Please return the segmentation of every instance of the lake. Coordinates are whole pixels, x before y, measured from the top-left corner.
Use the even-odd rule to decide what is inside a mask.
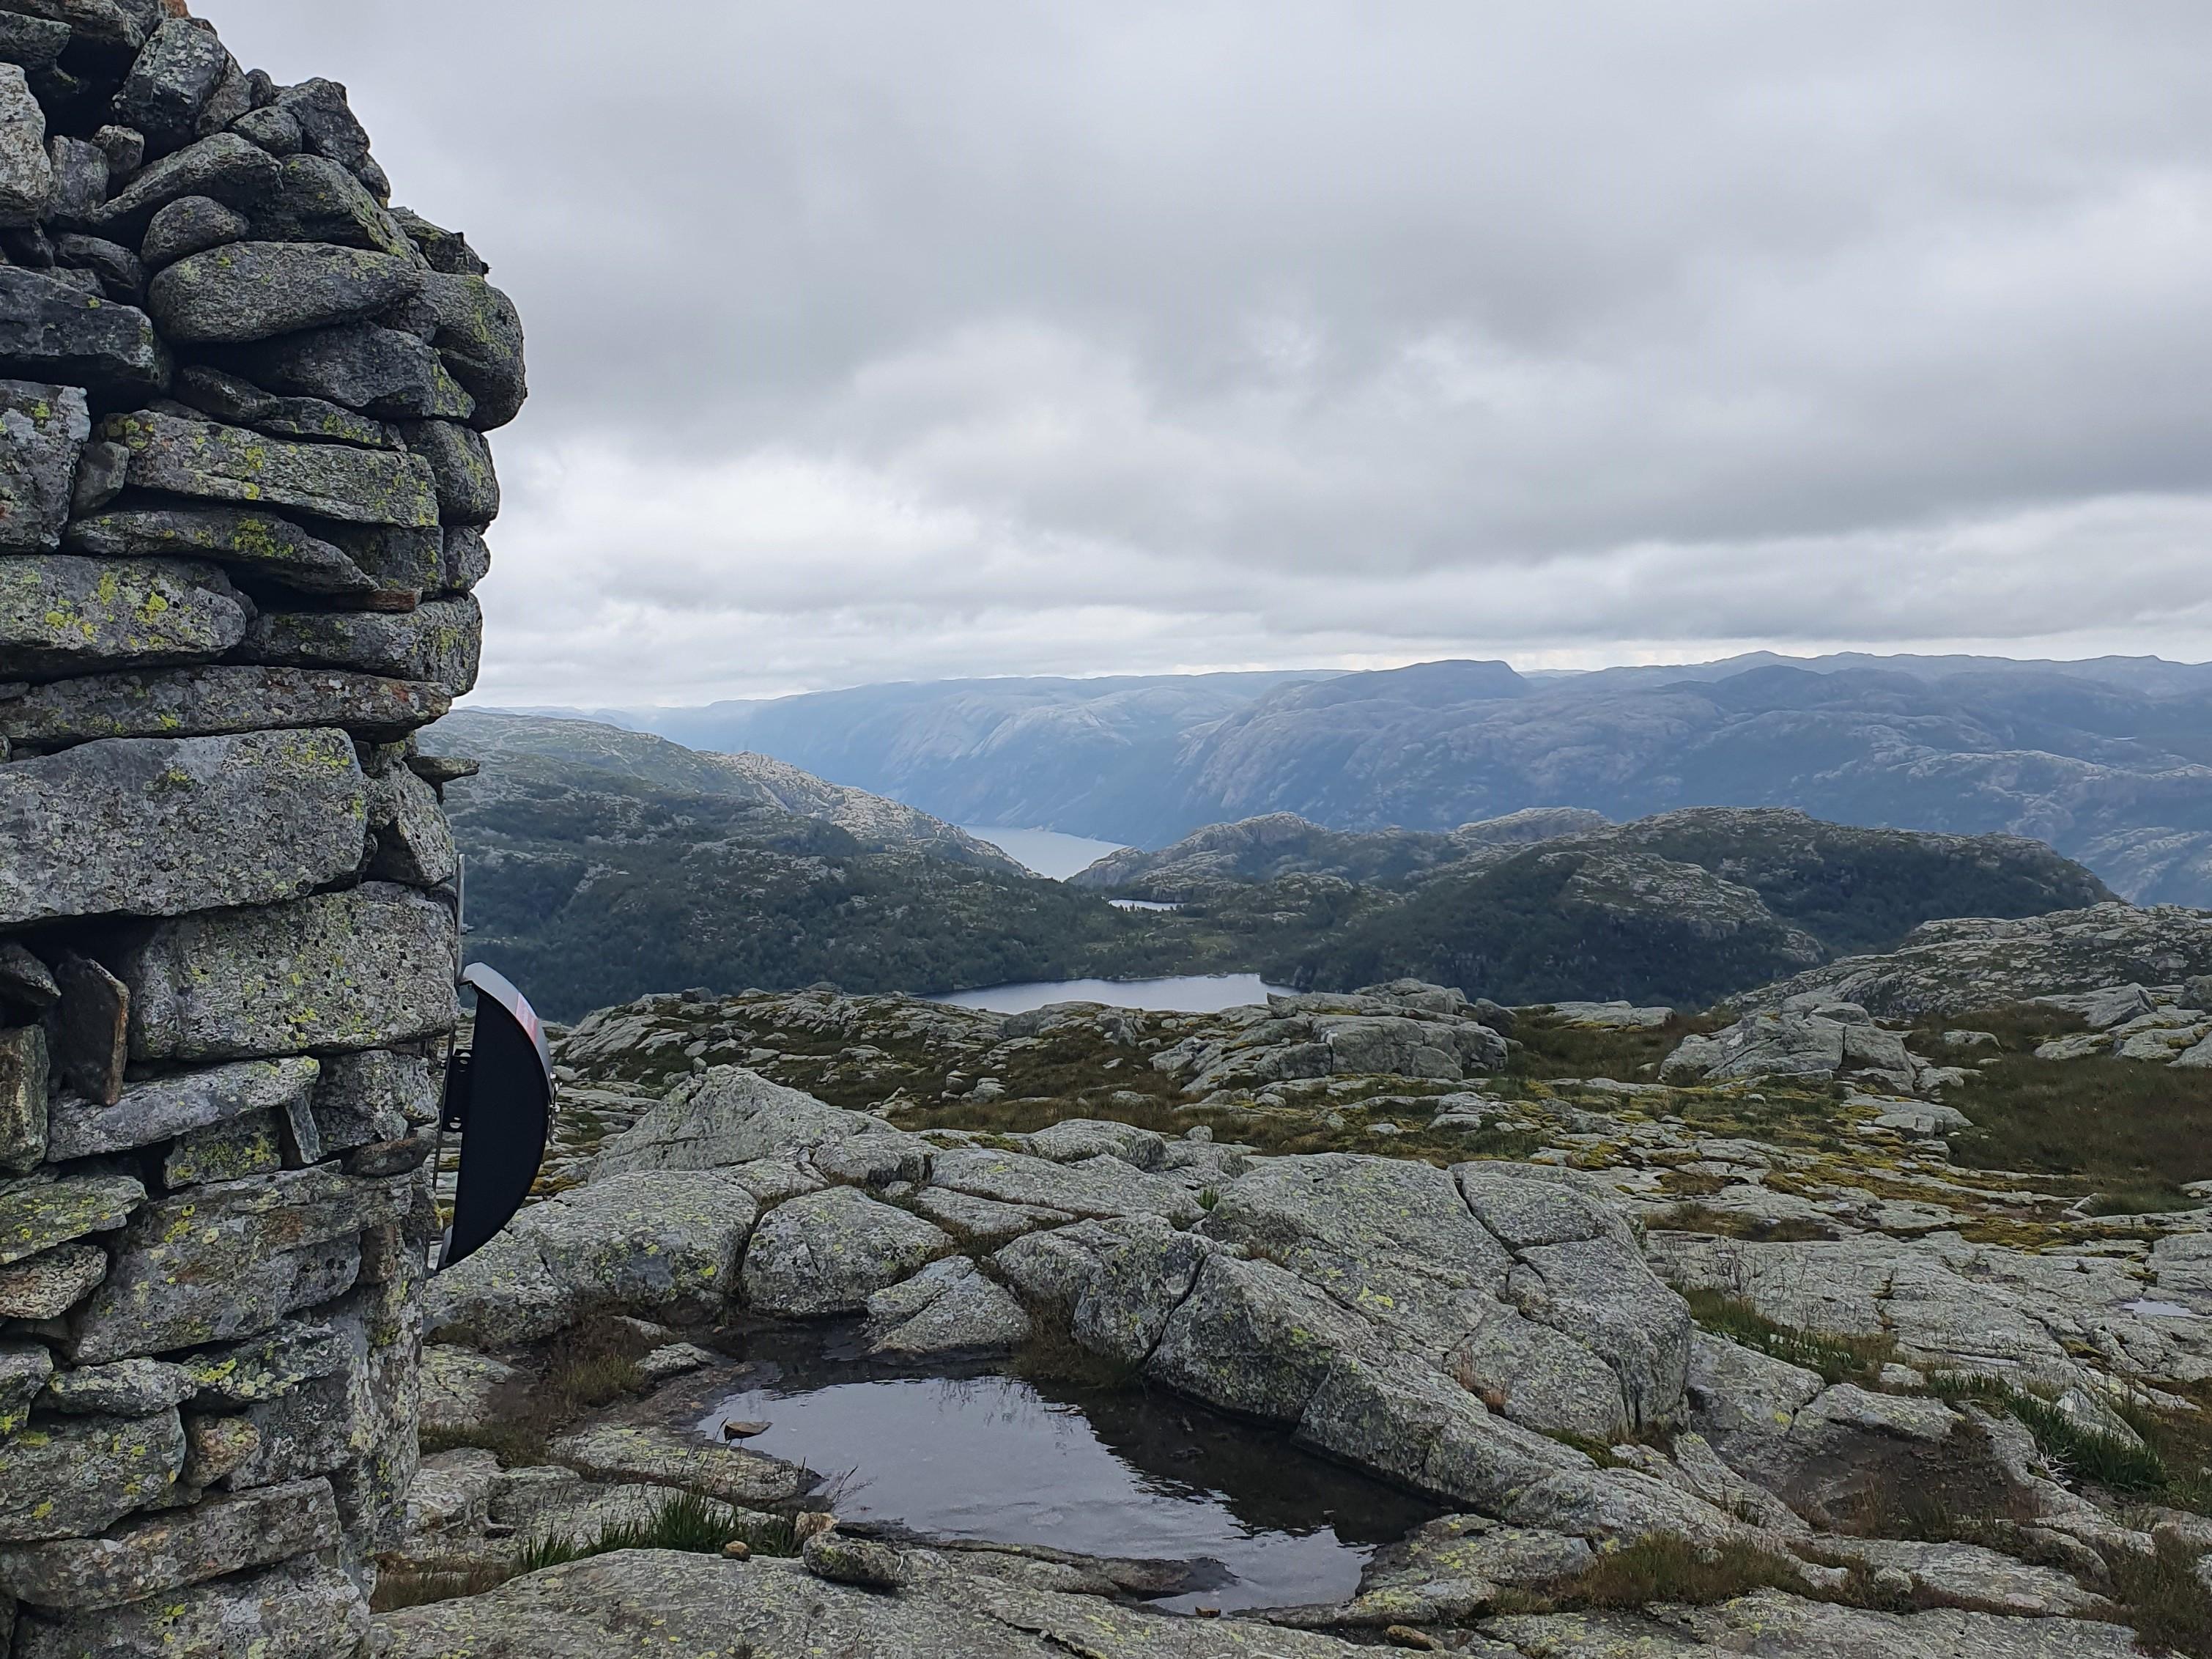
[[[1042,830],[963,825],[967,833],[997,848],[1039,876],[1062,881],[1113,853],[1124,849],[1121,844]]]
[[[1258,975],[1177,976],[1133,981],[1089,979],[1020,983],[959,992],[927,999],[939,1003],[975,1008],[1004,1014],[1020,1012],[1056,1003],[1082,1001],[1153,1012],[1212,1012],[1237,1006],[1264,1004],[1269,993],[1289,994],[1285,988],[1267,985]]]

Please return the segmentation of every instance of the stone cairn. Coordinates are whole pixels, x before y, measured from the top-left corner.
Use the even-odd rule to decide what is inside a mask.
[[[483,433],[514,418],[526,395],[520,322],[463,238],[389,204],[389,187],[340,84],[248,74],[176,0],[0,0],[0,1653],[19,1659],[137,1655],[354,1655],[367,1638],[374,1557],[400,1526],[414,1470],[422,1279],[439,1223],[428,1184],[443,1046],[455,1023],[455,856],[439,792],[467,767],[418,756],[411,735],[473,684],[496,483]]]

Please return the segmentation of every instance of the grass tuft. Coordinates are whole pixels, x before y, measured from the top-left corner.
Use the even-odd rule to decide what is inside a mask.
[[[1704,1329],[1782,1360],[1815,1371],[1827,1382],[1866,1384],[1878,1378],[1882,1366],[1894,1358],[1894,1340],[1887,1335],[1862,1336],[1795,1329],[1767,1318],[1747,1300],[1712,1290],[1694,1290],[1685,1293],[1694,1321]]]
[[[2176,1540],[2162,1536],[2153,1556],[2117,1551],[2111,1562],[2115,1593],[2127,1609],[2142,1644],[2150,1650],[2198,1659],[2212,1659],[2212,1594],[2198,1574],[2199,1556]]]
[[[1582,1572],[1543,1584],[1527,1612],[1586,1611],[1638,1608],[1655,1602],[1704,1606],[1729,1601],[1767,1587],[1804,1595],[1808,1588],[1798,1562],[1740,1541],[1705,1548],[1677,1536],[1653,1534],[1602,1554]]]
[[[1929,1377],[1929,1392],[1947,1400],[1979,1401],[2005,1411],[2027,1430],[2047,1460],[2072,1476],[2125,1494],[2144,1496],[2165,1493],[2171,1484],[2166,1464],[2154,1446],[2136,1443],[2081,1422],[2053,1402],[1991,1378],[1973,1374],[1942,1373]]]

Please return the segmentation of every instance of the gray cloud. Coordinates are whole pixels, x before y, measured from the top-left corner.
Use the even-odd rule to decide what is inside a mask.
[[[1224,3],[663,4],[627,12],[477,0],[301,7],[294,0],[208,0],[236,52],[279,75],[345,78],[404,201],[471,233],[531,325],[535,401],[499,445],[510,507],[497,533],[485,695],[505,701],[672,702],[916,675],[1395,661],[1431,654],[1501,654],[1540,666],[1832,646],[2206,654],[2212,414],[2212,13],[2164,0],[2103,9],[2038,0],[1642,3]]]

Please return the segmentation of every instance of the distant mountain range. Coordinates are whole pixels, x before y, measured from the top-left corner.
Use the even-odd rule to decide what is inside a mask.
[[[1835,657],[1794,661],[1762,654],[1722,663],[1526,676],[1499,662],[1441,662],[1376,672],[1225,675],[1096,680],[1001,679],[884,686],[690,710],[633,711],[613,718],[704,749],[750,749],[958,823],[1024,825],[1158,848],[1203,826],[1286,811],[1334,830],[1449,830],[1532,807],[1583,807],[1622,821],[1691,805],[1792,805],[1834,822],[1968,834],[2012,833],[2049,842],[2132,900],[2212,906],[2212,667],[2130,658],[2058,664],[1966,657]]]
[[[463,712],[425,730],[427,750],[477,757],[482,775],[447,786],[447,807],[467,861],[471,953],[516,978],[553,1018],[686,986],[787,989],[825,980],[853,991],[932,993],[1024,980],[1245,970],[1330,990],[1417,975],[1510,1002],[1616,997],[1698,1006],[1852,951],[1887,948],[1931,917],[2031,915],[2110,897],[2091,874],[2035,842],[1839,827],[1784,810],[1698,809],[1610,827],[1583,810],[1533,810],[1450,832],[1329,830],[1282,815],[1211,829],[1159,854],[1119,854],[1070,884],[1039,879],[941,819],[752,755],[702,755],[652,734],[551,718]],[[1109,899],[1136,895],[1181,903],[1172,914],[1119,908]]]

